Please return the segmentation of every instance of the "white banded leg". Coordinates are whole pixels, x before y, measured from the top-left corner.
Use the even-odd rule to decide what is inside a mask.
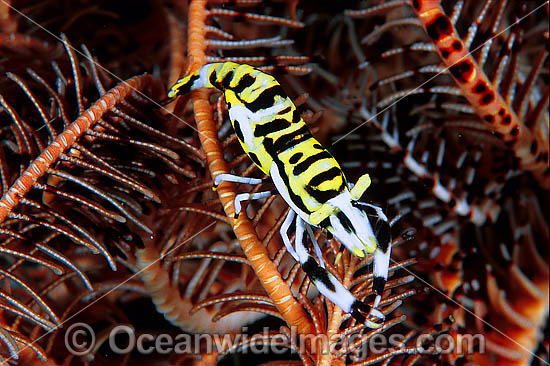
[[[389,268],[389,263],[391,251],[391,244],[385,253],[381,249],[377,248],[374,253],[374,269],[373,273],[374,277],[373,282],[373,288],[376,295],[372,310],[369,315],[373,317],[378,319],[379,322],[384,322],[385,316],[378,309],[379,305],[381,301],[386,281],[387,281]]]
[[[363,202],[357,202],[358,204],[369,207],[375,210],[378,217],[379,218],[376,224],[375,234],[377,241],[377,248],[374,253],[374,273],[373,288],[376,294],[376,297],[373,306],[373,313],[375,309],[379,313],[372,315],[383,320],[383,314],[377,309],[380,303],[384,289],[388,276],[392,240],[391,235],[391,228],[387,217],[379,206]]]
[[[391,244],[392,240],[391,235],[391,229],[387,217],[381,207],[369,203],[361,202],[356,202],[359,204],[374,209],[378,217],[378,220],[376,224],[375,234],[377,241],[377,247],[373,254],[374,258],[373,289],[376,295],[372,310],[369,314],[369,318],[376,319],[376,322],[369,320],[372,325],[383,324],[385,317],[383,313],[378,309],[381,301],[386,281],[388,277],[389,265],[391,250]]]
[[[306,247],[304,246],[303,239],[305,227],[305,222],[299,217],[301,216],[296,216],[296,225],[295,242],[295,246],[296,252],[299,258],[299,261],[302,265],[308,259],[309,255]]]
[[[241,203],[242,201],[259,199],[266,198],[272,195],[274,193],[271,191],[263,191],[265,192],[249,193],[241,193],[236,195],[234,201],[234,211],[235,209],[234,217],[235,221],[239,216],[242,208]]]
[[[391,229],[386,216],[382,213],[383,217],[379,215],[379,218],[376,224],[375,234],[377,241],[377,247],[374,252],[373,289],[376,294],[376,296],[371,314],[373,317],[378,318],[380,322],[384,322],[384,316],[378,309],[383,293],[388,276],[391,251],[392,238],[391,237]]]
[[[295,216],[295,212],[291,209],[290,209],[280,229],[280,234],[284,244],[287,250],[292,256],[295,260],[295,261],[299,263],[299,258],[292,245],[288,236],[288,230],[293,221]]]
[[[213,187],[214,191],[221,183],[225,181],[230,182],[250,184],[253,185],[262,183],[267,181],[268,180],[258,178],[244,177],[237,176],[232,174],[224,173],[218,175],[214,178]]]
[[[313,256],[309,255],[308,251],[303,242],[303,236],[306,224],[298,215],[296,221],[296,226],[295,245],[298,256],[303,269],[319,292],[345,312],[349,313],[360,323],[365,323],[366,318],[362,313],[367,313],[371,314],[373,310],[370,306],[356,298],[340,281],[324,268],[318,265]],[[367,319],[366,326],[373,328],[379,328],[381,324],[371,322]]]
[[[316,239],[313,231],[311,225],[310,225],[306,223],[305,225],[309,236],[311,238],[316,255],[319,261],[320,266],[325,269],[325,265],[321,249],[320,248]]]

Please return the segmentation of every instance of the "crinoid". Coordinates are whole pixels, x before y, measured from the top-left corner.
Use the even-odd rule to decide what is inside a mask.
[[[146,222],[147,212],[165,199],[158,188],[169,182],[196,177],[192,167],[202,164],[202,154],[190,144],[150,126],[142,120],[166,121],[149,107],[151,98],[157,98],[162,88],[156,80],[147,75],[137,76],[117,85],[95,63],[87,48],[82,48],[89,61],[79,66],[78,54],[63,35],[65,50],[55,49],[28,38],[10,40],[9,48],[17,46],[12,62],[4,61],[2,67],[8,71],[2,81],[2,117],[5,122],[2,127],[1,171],[3,196],[1,202],[2,299],[3,358],[29,364],[37,357],[45,361],[50,357],[58,329],[62,324],[67,328],[76,315],[86,313],[86,303],[80,301],[116,277],[109,277],[106,273],[117,270],[117,260],[123,263],[141,237],[151,235],[154,229]],[[25,48],[29,45],[44,48],[32,54]],[[28,60],[26,69],[21,67],[20,57]],[[156,164],[160,168],[153,172],[148,167]]]
[[[431,276],[433,283],[453,301],[438,307],[438,314],[452,314],[457,321],[453,327],[463,334],[485,333],[486,349],[482,356],[452,357],[453,362],[459,359],[488,364],[527,364],[548,357],[536,353],[542,340],[540,334],[548,315],[548,283],[544,279],[548,270],[547,225],[541,221],[544,215],[538,207],[548,201],[548,82],[545,67],[548,63],[548,50],[538,45],[549,38],[544,25],[548,18],[547,3],[509,3],[505,1],[485,1],[480,4],[471,2],[389,1],[361,10],[350,10],[345,13],[356,19],[357,33],[352,35],[351,42],[366,44],[362,52],[368,55],[357,66],[369,75],[362,86],[366,92],[356,112],[380,133],[380,139],[403,164],[407,171],[398,172],[400,182],[410,181],[409,189],[390,200],[410,209],[421,222],[409,223],[418,229],[417,236],[425,235],[427,245],[414,249],[415,254],[428,251],[430,257],[418,262]],[[528,209],[531,213],[523,216],[519,225],[515,213]],[[511,282],[502,281],[509,276],[503,268],[515,273]],[[521,264],[526,262],[538,263],[529,270]],[[521,310],[516,301],[527,306]],[[369,58],[371,48],[377,51]],[[523,130],[525,139],[519,138]]]

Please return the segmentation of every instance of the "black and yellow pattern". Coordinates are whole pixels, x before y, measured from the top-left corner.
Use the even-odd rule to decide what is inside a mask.
[[[231,121],[240,143],[253,162],[265,173],[269,175],[272,162],[276,164],[281,178],[288,189],[288,196],[299,210],[308,215],[317,210],[325,203],[343,191],[346,186],[346,180],[338,163],[331,155],[312,135],[293,103],[287,96],[275,78],[250,66],[228,62],[210,64],[197,72],[187,76],[173,86],[169,93],[170,98],[198,87],[212,87],[223,90],[230,112]],[[248,120],[248,126],[242,125],[244,120]]]
[[[372,328],[379,328],[385,316],[378,310],[388,273],[391,239],[387,218],[378,206],[357,202],[371,183],[368,174],[362,175],[351,190],[338,163],[331,155],[312,135],[293,103],[273,77],[250,66],[227,62],[205,65],[198,71],[179,80],[167,93],[170,98],[203,87],[216,88],[223,91],[228,106],[230,119],[240,144],[251,159],[264,173],[270,175],[278,191],[291,208],[281,227],[281,236],[288,251],[300,264],[320,292],[343,310],[350,313],[360,322],[367,320],[367,325]],[[310,225],[320,227],[329,231],[357,256],[364,257],[366,252],[374,255],[374,290],[377,295],[372,308],[354,297],[324,266],[322,255]],[[214,186],[224,181],[258,184],[262,179],[240,177],[224,173],[214,176]],[[247,193],[236,194],[234,205],[236,218],[241,210],[241,201],[268,197],[272,193],[268,191],[251,194]],[[379,218],[375,235],[367,215],[360,205],[376,209]],[[309,254],[304,242],[304,234],[306,230],[316,251],[319,263]],[[287,231],[296,214],[295,246],[291,245]],[[367,319],[362,313],[368,313]]]

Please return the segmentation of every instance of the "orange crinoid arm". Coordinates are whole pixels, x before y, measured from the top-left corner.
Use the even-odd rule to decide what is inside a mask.
[[[283,279],[275,264],[270,258],[267,250],[258,238],[253,226],[245,215],[241,215],[233,228],[241,247],[266,291],[289,326],[295,326],[300,333],[313,333],[314,329],[310,319],[302,307],[296,300],[287,284]],[[210,92],[204,88],[192,92],[192,99],[197,126],[201,143],[206,156],[209,169],[213,178],[222,173],[228,173],[229,170],[223,156],[222,146],[217,137],[217,132],[208,96]],[[189,10],[188,52],[192,62],[186,73],[192,73],[206,64],[206,28],[205,21],[207,16],[206,9],[206,0],[197,0],[191,2]],[[233,184],[224,181],[217,190],[221,202],[227,215],[233,217],[233,204],[236,193]]]
[[[128,95],[141,90],[151,82],[151,77],[147,75],[142,75],[133,78],[119,84],[104,95],[76,120],[72,123],[37,157],[4,194],[0,201],[0,224],[4,221],[25,195],[29,192],[33,185],[58,159],[60,155],[71,147],[75,141],[93,126],[101,117],[105,113]]]
[[[516,156],[519,160],[521,168],[532,172],[543,187],[550,188],[550,169],[548,165],[548,146],[546,142],[520,120],[515,112],[492,85],[484,72],[466,48],[450,19],[446,16],[438,0],[411,0],[411,4],[426,32],[433,42],[444,64],[449,70],[457,85],[482,119],[507,146],[514,150]]]

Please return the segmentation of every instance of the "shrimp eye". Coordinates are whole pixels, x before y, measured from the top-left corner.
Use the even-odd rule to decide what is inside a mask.
[[[385,253],[391,241],[392,241],[391,230],[389,223],[387,221],[379,219],[376,224],[375,234],[378,244],[379,248]]]

